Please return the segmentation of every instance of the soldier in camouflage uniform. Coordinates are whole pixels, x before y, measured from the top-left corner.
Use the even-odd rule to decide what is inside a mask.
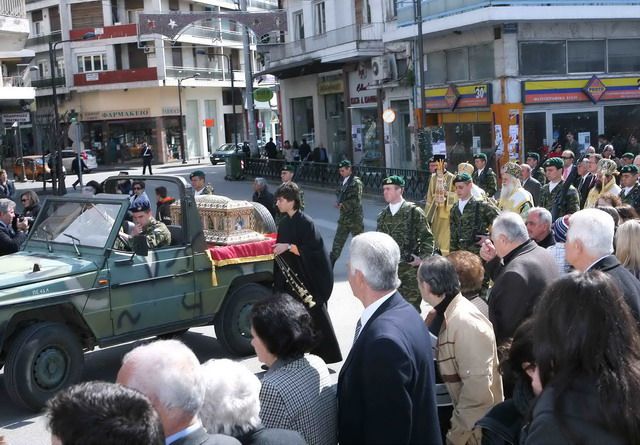
[[[210,184],[206,184],[206,177],[204,172],[200,170],[196,170],[191,173],[189,177],[194,191],[195,196],[203,195],[207,195],[214,194],[214,187]]]
[[[295,166],[287,164],[282,167],[280,175],[281,177],[282,183],[281,185],[292,183],[294,178],[295,172]],[[300,205],[299,210],[304,211],[305,206],[304,201],[304,193],[300,186],[297,183],[300,197]],[[277,227],[283,218],[284,214],[280,213],[276,207],[276,214],[274,218]]]
[[[543,168],[539,166],[540,160],[540,154],[533,152],[527,155],[526,162],[531,168],[531,176],[543,185],[546,183],[546,178],[545,173]]]
[[[640,213],[640,186],[638,183],[638,173],[640,171],[636,165],[632,164],[623,166],[620,170],[621,174],[621,183],[622,189],[619,196],[624,204],[631,205],[636,211]]]
[[[336,206],[340,211],[337,230],[334,238],[333,245],[330,255],[331,262],[333,266],[339,257],[347,238],[350,234],[354,237],[364,231],[362,201],[363,184],[359,177],[355,176],[353,173],[351,162],[347,160],[344,160],[339,163],[339,173],[343,180],[341,185],[336,192],[337,198]]]
[[[497,191],[497,177],[490,167],[487,167],[487,156],[483,153],[478,153],[473,156],[474,162],[476,169],[472,176],[473,183],[474,183],[484,190],[489,198],[494,198]]]
[[[458,197],[458,201],[453,207],[450,212],[450,228],[451,234],[450,251],[465,250],[479,255],[480,248],[480,244],[484,237],[489,235],[490,228],[495,218],[499,213],[498,209],[487,201],[482,201],[478,200],[472,196],[472,189],[473,185],[471,176],[466,173],[462,173],[457,175],[454,181],[456,193]]]
[[[119,233],[115,243],[115,248],[121,250],[132,250],[132,240],[135,235],[145,235],[148,247],[152,249],[171,245],[171,235],[167,227],[164,223],[155,220],[152,216],[150,207],[148,203],[144,202],[136,207],[130,209],[135,226],[133,228],[130,234]]]
[[[417,267],[421,264],[421,259],[432,255],[434,249],[433,236],[422,209],[411,202],[405,201],[402,196],[405,184],[404,179],[398,176],[391,176],[383,180],[383,188],[384,198],[388,205],[377,217],[377,231],[390,235],[396,242],[400,248],[401,256],[401,261],[398,267],[398,274],[402,284],[399,289],[404,298],[420,312],[421,297],[417,283]]]
[[[574,213],[580,210],[580,200],[577,190],[571,185],[562,181],[562,175],[564,163],[561,158],[548,158],[543,165],[547,178],[549,182],[542,187],[539,206],[545,208],[551,212],[553,221],[565,215]]]

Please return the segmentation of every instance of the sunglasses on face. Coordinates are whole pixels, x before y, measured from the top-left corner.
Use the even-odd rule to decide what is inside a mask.
[[[133,187],[133,190],[142,190],[142,188],[140,187]]]

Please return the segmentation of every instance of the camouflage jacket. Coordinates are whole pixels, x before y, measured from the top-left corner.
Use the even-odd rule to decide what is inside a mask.
[[[565,181],[560,181],[550,193],[550,183],[545,184],[541,190],[539,206],[545,208],[551,212],[553,221],[562,216],[574,213],[580,210],[580,200],[577,190],[571,185],[565,186]]]
[[[472,176],[473,183],[477,185],[485,191],[488,197],[494,197],[497,191],[497,177],[490,167],[486,167],[479,176],[476,169]]]
[[[340,206],[340,218],[356,216],[362,217],[363,213],[362,202],[363,184],[359,177],[351,175],[345,184],[339,187],[336,192],[337,202]]]
[[[542,167],[538,167],[534,169],[533,169],[531,175],[543,186],[546,182],[546,176]]]
[[[203,189],[199,191],[200,192],[194,190],[194,192],[195,196],[204,195],[209,195],[214,194],[214,189],[212,185],[211,184],[207,184]]]
[[[481,247],[476,244],[478,241],[477,236],[482,235],[488,235],[489,231],[494,219],[498,216],[499,210],[493,205],[488,202],[476,200],[475,198],[471,197],[465,206],[462,214],[457,203],[450,211],[450,231],[451,235],[450,244],[450,251],[465,250],[478,254]]]
[[[625,189],[623,188],[620,193],[620,197],[623,203],[626,204],[631,205],[636,211],[640,212],[640,185],[635,184],[628,193],[625,193]]]
[[[396,242],[400,248],[401,254],[401,261],[408,262],[411,253],[423,258],[433,255],[434,245],[433,236],[424,214],[423,210],[411,202],[404,201],[396,214],[392,215],[388,205],[383,211],[378,214],[377,221],[377,231],[385,233],[391,236]]]
[[[171,234],[167,227],[164,223],[157,221],[153,218],[151,218],[149,223],[140,234],[146,237],[149,248],[153,249],[170,245],[171,241]],[[129,243],[125,243],[121,237],[117,237],[114,248],[121,250],[131,250],[131,240]]]

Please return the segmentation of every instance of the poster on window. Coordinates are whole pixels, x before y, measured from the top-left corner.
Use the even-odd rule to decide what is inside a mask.
[[[582,153],[591,145],[590,138],[590,132],[579,132],[578,135],[578,141],[580,152]]]
[[[359,124],[355,125],[352,125],[352,142],[354,151],[359,152],[363,151],[363,133],[364,125]]]
[[[509,159],[512,160],[517,159],[519,151],[519,125],[509,125],[509,143],[508,147],[509,153]]]
[[[497,123],[494,127],[495,143],[494,142],[496,156],[501,156],[504,152],[504,145],[502,133],[502,126],[498,124]]]

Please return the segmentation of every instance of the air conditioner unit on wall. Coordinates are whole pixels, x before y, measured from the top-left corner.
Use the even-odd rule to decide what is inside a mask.
[[[372,64],[373,80],[381,82],[393,80],[397,79],[397,72],[395,56],[391,54],[387,54],[382,56],[372,58]]]

